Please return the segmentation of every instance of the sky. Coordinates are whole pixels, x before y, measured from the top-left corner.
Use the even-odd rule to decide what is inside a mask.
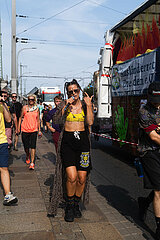
[[[42,76],[40,77],[31,77],[23,78],[23,93],[26,82],[26,93],[35,87],[50,86],[58,86],[63,91],[64,82],[69,81],[73,78],[77,78],[81,86],[84,87],[90,82],[94,71],[98,70],[98,62],[100,48],[104,46],[104,33],[116,24],[143,3],[143,0],[83,0],[33,0],[16,0],[16,14],[27,17],[16,17],[16,35],[19,39],[24,38],[30,39],[25,43],[18,42],[16,46],[18,57],[18,69],[21,62],[22,66],[23,76]],[[9,81],[11,77],[11,36],[12,0],[0,0],[1,23],[2,41],[3,78],[6,79],[6,74]],[[44,76],[51,77],[55,78],[44,78]],[[30,49],[19,51],[25,48]]]

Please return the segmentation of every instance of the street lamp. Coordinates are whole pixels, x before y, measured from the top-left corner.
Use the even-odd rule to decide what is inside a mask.
[[[27,65],[22,65],[20,62],[20,75],[18,81],[19,79],[20,85],[20,95],[22,99],[22,78],[23,74],[25,74],[24,72],[22,75],[22,68],[27,67]]]
[[[24,88],[23,95],[22,92],[22,79],[25,74],[29,74],[33,72],[24,72],[23,74],[22,69],[24,67],[28,67],[25,65],[20,64],[20,77],[19,75],[20,83],[20,100],[22,103],[23,97],[21,96],[26,94],[26,80],[25,78],[23,82]]]
[[[16,62],[17,64],[16,68],[16,72],[17,86],[17,95],[18,93],[18,81],[19,83],[18,79],[19,81],[18,74],[18,61],[19,55],[22,51],[27,50],[34,50],[38,48],[35,47],[31,47],[33,48],[23,48],[19,50],[17,54],[17,58]]]

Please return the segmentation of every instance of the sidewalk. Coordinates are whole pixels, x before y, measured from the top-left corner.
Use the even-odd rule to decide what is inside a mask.
[[[68,223],[64,221],[64,210],[59,208],[57,216],[54,218],[47,218],[47,209],[49,202],[49,198],[52,186],[55,167],[55,149],[52,143],[48,143],[48,141],[43,135],[42,139],[38,139],[37,148],[37,157],[35,167],[35,171],[29,171],[28,167],[25,163],[25,156],[22,144],[20,142],[18,152],[12,151],[10,158],[10,167],[9,167],[11,179],[11,188],[19,200],[18,205],[14,206],[3,206],[2,202],[3,190],[0,189],[1,202],[0,205],[0,212],[1,216],[0,221],[0,240],[70,240],[122,240],[120,239],[129,240],[136,239],[140,240],[145,239],[142,235],[143,234],[139,228],[129,221],[116,210],[107,203],[105,198],[98,193],[95,187],[91,184],[90,193],[90,203],[87,207],[87,209],[83,211],[83,216],[81,219],[77,219],[72,223]]]

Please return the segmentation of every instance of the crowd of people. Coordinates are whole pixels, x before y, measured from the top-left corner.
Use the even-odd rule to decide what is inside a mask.
[[[60,202],[65,199],[66,203],[65,220],[71,222],[76,218],[81,217],[81,212],[79,208],[79,202],[84,191],[84,200],[88,199],[89,174],[92,167],[91,162],[90,149],[89,132],[94,120],[92,101],[92,97],[89,97],[87,93],[84,93],[83,100],[80,100],[80,94],[81,88],[77,81],[74,78],[73,81],[67,83],[66,88],[68,99],[64,100],[61,95],[57,95],[54,99],[55,106],[52,110],[52,106],[43,105],[41,101],[37,104],[36,96],[32,94],[28,96],[28,100],[27,104],[23,106],[17,99],[17,93],[12,93],[10,97],[8,93],[4,88],[1,92],[0,104],[1,108],[1,116],[0,123],[3,130],[0,134],[0,138],[2,143],[0,150],[5,162],[0,165],[1,171],[1,180],[6,194],[5,196],[4,205],[6,205],[6,198],[9,197],[8,206],[18,201],[18,199],[11,192],[9,187],[10,185],[8,167],[8,154],[12,147],[14,151],[18,151],[18,137],[21,133],[22,142],[26,156],[25,159],[26,164],[29,165],[29,170],[34,170],[35,164],[35,159],[37,136],[42,137],[42,131],[46,132],[49,131],[52,133],[53,140],[57,154],[56,172],[54,180],[54,187],[50,206],[48,212],[48,216],[52,216],[56,214]],[[3,174],[4,170],[6,170],[7,174]],[[4,181],[5,176],[8,180]],[[66,180],[64,185],[64,179]]]
[[[18,151],[18,137],[21,131],[22,141],[26,155],[26,164],[28,164],[30,170],[34,170],[36,148],[37,136],[42,137],[42,129],[44,132],[51,131],[57,154],[52,196],[48,210],[48,217],[53,217],[57,214],[57,209],[64,200],[65,202],[65,221],[69,222],[73,222],[75,218],[80,218],[82,215],[79,206],[83,194],[83,204],[87,203],[89,198],[89,186],[90,172],[92,168],[90,149],[90,135],[91,127],[94,123],[94,107],[92,103],[92,97],[82,90],[78,82],[74,78],[72,81],[65,84],[67,97],[64,101],[61,95],[57,95],[54,99],[55,107],[45,105],[43,106],[41,101],[38,106],[36,96],[32,94],[28,96],[28,103],[24,106],[17,101],[17,94],[13,92],[11,96],[12,102],[9,101],[9,96],[6,90],[1,91],[0,98],[0,164],[1,180],[5,194],[3,205],[11,205],[18,202],[18,198],[10,191],[10,180],[8,168],[8,156],[13,144],[13,150]],[[139,197],[138,200],[140,220],[144,221],[148,207],[152,201],[157,225],[156,234],[156,239],[160,240],[160,148],[160,82],[154,82],[149,85],[148,92],[148,102],[139,109],[139,144],[138,149],[141,163],[142,163],[144,175],[144,187],[152,190],[147,198]],[[83,100],[80,100],[80,91],[83,95]]]

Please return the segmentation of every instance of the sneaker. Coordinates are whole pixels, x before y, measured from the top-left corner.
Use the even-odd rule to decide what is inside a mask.
[[[146,198],[144,197],[139,197],[138,200],[139,214],[139,216],[140,220],[144,222],[146,218],[147,210],[149,206],[147,202],[146,204]]]
[[[29,170],[34,170],[34,163],[31,163],[29,167]]]
[[[81,218],[82,216],[82,214],[79,208],[79,204],[75,204],[74,207],[74,217],[77,218]]]
[[[29,153],[29,158],[27,159],[26,157],[26,163],[27,165],[30,164],[30,155]]]
[[[18,198],[17,197],[12,194],[14,193],[9,192],[9,194],[4,197],[3,205],[8,206],[9,206],[18,202]]]
[[[74,205],[72,204],[67,203],[67,205],[65,211],[65,217],[64,218],[66,222],[73,222],[74,220]]]

